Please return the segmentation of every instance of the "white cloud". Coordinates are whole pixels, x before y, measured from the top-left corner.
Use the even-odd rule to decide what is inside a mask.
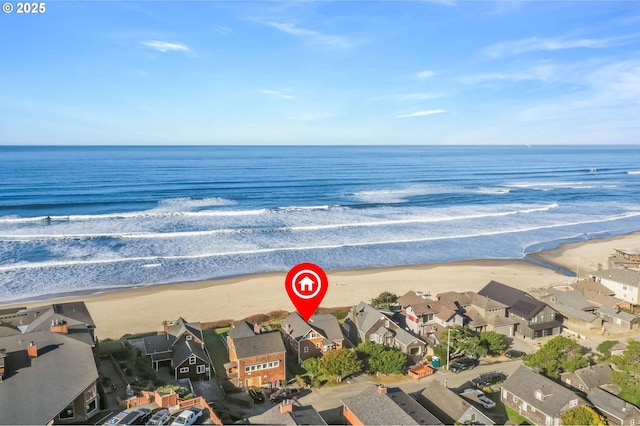
[[[514,41],[498,43],[485,47],[484,52],[491,57],[500,57],[536,51],[548,51],[579,48],[589,48],[596,49],[613,47],[627,44],[634,39],[639,38],[638,33],[633,35],[604,38],[600,39],[592,38],[586,38],[572,39],[564,37],[548,38],[533,37]]]
[[[437,74],[436,73],[436,72],[432,70],[423,70],[425,71],[418,72],[416,76],[420,79],[427,79],[432,77]]]
[[[547,64],[533,66],[527,69],[511,72],[504,72],[482,73],[470,75],[461,78],[461,81],[466,84],[477,84],[498,81],[528,81],[535,80],[547,82],[557,80],[560,73],[558,66]],[[567,70],[564,71],[566,74]]]
[[[446,111],[441,109],[438,109],[434,110],[429,110],[417,111],[412,113],[400,115],[396,116],[396,118],[410,118],[426,116],[437,114],[447,113],[446,112]]]
[[[265,24],[288,34],[304,38],[316,44],[334,47],[345,48],[351,47],[353,45],[348,40],[342,37],[324,34],[316,31],[298,27],[294,24],[278,22],[266,22]]]
[[[261,89],[263,90],[259,90],[259,93],[281,99],[295,99],[295,97],[291,95],[284,93],[280,91],[269,89]]]
[[[180,51],[189,52],[190,48],[184,44],[167,42],[155,40],[149,40],[140,43],[146,47],[160,52],[165,53],[169,51]]]

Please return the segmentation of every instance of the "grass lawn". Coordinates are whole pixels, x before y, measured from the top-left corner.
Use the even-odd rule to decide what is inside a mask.
[[[534,425],[529,420],[522,416],[516,411],[507,406],[504,405],[500,399],[500,391],[497,392],[485,393],[487,397],[493,400],[497,404],[494,408],[485,411],[485,414],[493,420],[497,424],[505,424],[508,419],[511,423],[519,425]]]
[[[505,406],[506,412],[509,419],[512,423],[519,425],[534,425],[529,420],[522,416],[511,408]]]
[[[225,379],[226,375],[224,367],[225,363],[229,362],[228,350],[222,341],[221,336],[230,330],[232,327],[224,327],[226,328],[210,329],[203,330],[203,334],[206,346],[212,359],[213,364],[218,378]]]

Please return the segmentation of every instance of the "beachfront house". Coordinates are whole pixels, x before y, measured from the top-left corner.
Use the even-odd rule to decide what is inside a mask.
[[[603,321],[597,314],[597,307],[587,300],[581,293],[570,286],[565,285],[545,289],[540,292],[539,299],[560,313],[564,317],[563,326],[570,328],[577,328],[585,331],[601,329]]]
[[[393,320],[393,313],[374,308],[366,303],[362,302],[351,309],[349,318],[345,320],[346,328],[349,333],[350,340],[355,343],[357,342],[372,341],[388,347],[397,349],[409,355],[416,356],[421,356],[425,354],[426,342],[418,337],[402,328],[398,323]]]
[[[388,388],[383,385],[370,384],[359,394],[342,399],[343,409],[343,415],[347,425],[438,425],[443,424],[432,414],[399,388]]]
[[[163,332],[156,335],[144,337],[145,355],[149,356],[153,367],[156,371],[163,366],[169,366],[172,370],[176,380],[186,378],[193,380],[211,380],[212,362],[205,345],[200,323],[189,323],[183,317],[175,321],[163,321]]]
[[[453,302],[446,300],[439,300],[419,291],[410,291],[399,297],[397,302],[401,308],[401,313],[405,318],[406,326],[414,333],[420,336],[427,338],[430,334],[439,329],[443,329],[449,326],[458,325],[462,326],[464,323],[464,317],[459,313],[459,309]]]
[[[280,332],[265,332],[257,325],[253,325],[245,321],[241,321],[227,334],[227,344],[230,361],[224,365],[228,377],[235,386],[251,388],[265,385],[278,386],[286,380],[286,350]]]
[[[508,317],[515,322],[514,327],[514,334],[531,339],[560,334],[562,327],[562,317],[557,311],[523,291],[495,281],[491,281],[477,293],[508,306]]]
[[[27,309],[21,308],[0,310],[0,424],[47,424],[84,423],[100,411],[100,398],[98,392],[98,373],[94,357],[95,325],[84,303],[77,302],[49,305]]]
[[[622,310],[618,308],[611,308],[607,306],[598,307],[598,313],[603,322],[606,329],[610,331],[619,332],[638,330],[640,323],[640,318],[636,315]]]
[[[614,255],[610,256],[608,261],[609,265],[609,269],[631,269],[640,270],[640,249],[635,248],[633,249],[614,249],[615,253]]]
[[[615,296],[631,304],[635,305],[639,303],[640,297],[640,271],[625,269],[609,269],[594,271],[589,274],[590,278],[600,283],[614,292]]]
[[[309,358],[322,356],[326,352],[333,349],[342,349],[343,337],[341,329],[336,317],[330,314],[313,315],[307,323],[296,311],[282,321],[281,333],[286,346],[296,357],[298,364]]]
[[[513,336],[515,328],[516,321],[508,317],[507,312],[508,306],[505,304],[487,297],[471,291],[459,292],[450,291],[436,295],[440,301],[448,301],[455,304],[463,313],[465,317],[464,324],[472,330],[477,332],[494,331],[506,336]]]
[[[325,421],[319,414],[313,406],[303,406],[297,403],[295,405],[293,400],[286,400],[268,410],[260,414],[252,416],[248,418],[250,424],[259,425],[328,425]]]
[[[462,424],[492,425],[496,423],[479,409],[479,408],[471,404],[460,396],[445,386],[437,380],[432,380],[427,383],[425,389],[416,397],[418,402],[439,419],[443,424],[447,425]]]
[[[500,396],[502,403],[526,418],[536,425],[557,426],[562,423],[561,417],[567,410],[583,405],[587,405],[586,401],[571,390],[522,365],[500,386],[501,390]]]

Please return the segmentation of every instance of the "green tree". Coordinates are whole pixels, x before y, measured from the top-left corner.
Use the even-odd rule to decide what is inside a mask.
[[[388,308],[391,304],[395,304],[399,297],[395,294],[388,291],[383,291],[379,296],[371,300],[371,304],[375,307],[381,307]]]
[[[617,369],[611,373],[612,382],[623,390],[617,396],[635,405],[640,405],[640,341],[632,340],[628,340],[627,349],[620,355],[615,355],[611,357],[611,361]]]
[[[336,377],[337,383],[341,382],[344,377],[362,371],[362,363],[354,350],[342,348],[344,349],[339,349],[331,350],[325,353],[322,358],[322,362],[324,373],[327,375]]]
[[[480,335],[481,344],[486,348],[488,353],[492,355],[496,355],[501,353],[507,348],[507,344],[506,344],[502,335],[494,331],[489,331],[483,332]]]
[[[323,362],[322,364],[321,358],[309,358],[305,360],[301,365],[304,370],[313,378],[320,376],[324,373]]]
[[[562,416],[562,423],[565,425],[586,425],[603,426],[607,424],[605,418],[599,414],[592,408],[588,406],[578,406],[566,412]]]
[[[377,371],[383,374],[398,374],[402,373],[407,364],[408,356],[404,353],[395,349],[387,349],[378,356],[372,359],[372,367]]]
[[[608,358],[612,356],[610,350],[619,342],[616,340],[606,340],[608,341],[604,341],[597,346],[597,351],[601,353],[604,357],[604,358]]]
[[[551,339],[535,353],[524,357],[524,364],[531,367],[539,367],[545,376],[556,379],[560,377],[560,373],[567,371],[572,371],[587,366],[588,362],[582,355],[582,347],[573,340],[563,336],[556,336]]]
[[[371,359],[374,358],[379,357],[386,348],[381,344],[369,341],[366,341],[359,344],[356,348],[356,352],[359,358],[363,363],[364,368],[370,372],[378,371],[372,367],[371,363]]]

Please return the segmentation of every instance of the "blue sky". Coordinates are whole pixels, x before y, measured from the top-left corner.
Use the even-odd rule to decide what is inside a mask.
[[[266,1],[175,1],[48,1],[43,15],[0,14],[0,85],[0,144],[591,144],[638,144],[640,135],[640,3],[635,1],[295,1],[286,2]]]

